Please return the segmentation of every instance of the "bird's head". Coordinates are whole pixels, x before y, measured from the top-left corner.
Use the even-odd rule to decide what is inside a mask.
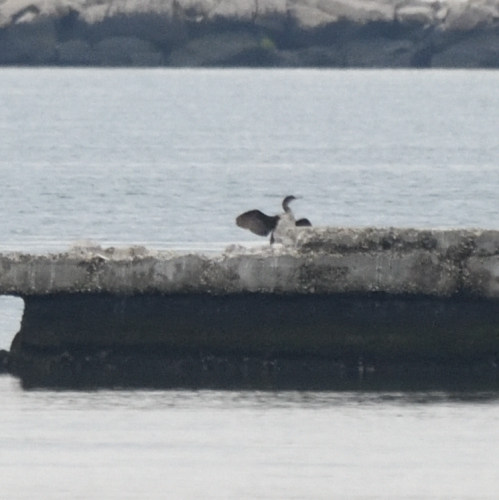
[[[288,212],[289,210],[289,203],[298,198],[292,195],[290,195],[285,197],[282,203],[282,206],[285,212]]]

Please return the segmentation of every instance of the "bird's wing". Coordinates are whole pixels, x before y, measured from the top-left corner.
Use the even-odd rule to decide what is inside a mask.
[[[300,219],[295,222],[296,226],[312,226],[311,222],[306,218],[301,218],[303,219]]]
[[[256,234],[262,236],[267,236],[276,227],[279,217],[277,216],[268,216],[260,211],[258,210],[252,210],[239,215],[236,219],[236,224],[242,228],[247,229]]]

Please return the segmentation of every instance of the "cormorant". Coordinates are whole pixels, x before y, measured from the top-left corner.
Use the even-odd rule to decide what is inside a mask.
[[[295,242],[296,236],[296,226],[312,226],[311,222],[307,219],[303,218],[296,220],[289,206],[290,202],[297,198],[291,195],[284,198],[282,205],[284,211],[283,215],[269,216],[256,209],[248,211],[240,215],[236,219],[236,224],[240,227],[249,230],[257,235],[264,236],[271,234],[270,243],[278,242],[286,244]]]

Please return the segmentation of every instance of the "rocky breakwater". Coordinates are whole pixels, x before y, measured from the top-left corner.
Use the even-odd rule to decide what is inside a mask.
[[[2,0],[0,4],[0,65],[120,66],[248,66],[281,67],[313,66],[330,67],[499,67],[499,0],[256,0]]]
[[[21,296],[26,303],[21,328],[12,345],[8,366],[28,385],[141,385],[214,387],[329,387],[339,383],[358,383],[358,378],[396,382],[409,375],[421,380],[442,373],[469,377],[479,374],[495,377],[499,342],[499,231],[386,229],[302,228],[295,248],[267,247],[249,250],[236,245],[220,255],[182,254],[149,251],[144,248],[117,249],[76,248],[64,254],[37,256],[13,253],[0,255],[0,293]]]

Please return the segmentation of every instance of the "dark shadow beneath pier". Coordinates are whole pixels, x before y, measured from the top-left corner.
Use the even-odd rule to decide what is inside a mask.
[[[499,341],[499,303],[470,297],[436,298],[424,296],[391,296],[386,294],[352,295],[285,295],[256,293],[225,296],[203,294],[118,296],[102,294],[67,294],[26,297],[21,330],[12,344],[8,370],[20,377],[24,387],[56,387],[79,388],[124,387],[289,390],[491,390],[497,389]]]

